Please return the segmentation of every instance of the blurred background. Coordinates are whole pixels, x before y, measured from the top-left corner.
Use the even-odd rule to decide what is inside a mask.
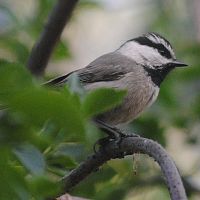
[[[200,0],[93,0],[81,0],[76,9],[70,22],[67,26],[46,70],[46,78],[54,77],[85,66],[94,59],[103,54],[114,50],[127,40],[150,31],[158,32],[169,40],[174,48],[178,58],[188,64],[190,67],[173,71],[162,85],[158,100],[153,106],[138,119],[131,124],[128,129],[148,138],[152,138],[162,144],[173,158],[184,178],[189,199],[194,200],[200,199],[200,58]],[[92,175],[75,189],[73,193],[80,196],[95,199],[152,200],[169,199],[168,191],[161,179],[159,167],[149,157],[142,155],[134,155],[134,164],[131,157],[121,160],[110,161],[96,173]],[[49,12],[56,2],[52,0],[0,0],[0,59],[3,60],[25,64],[31,49],[33,45],[39,36],[44,26]],[[77,162],[83,159],[89,152],[84,153],[75,149]]]

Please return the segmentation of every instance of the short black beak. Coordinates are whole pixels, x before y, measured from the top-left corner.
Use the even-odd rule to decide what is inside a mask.
[[[176,60],[171,63],[174,67],[184,67],[188,66],[188,65],[180,61]]]

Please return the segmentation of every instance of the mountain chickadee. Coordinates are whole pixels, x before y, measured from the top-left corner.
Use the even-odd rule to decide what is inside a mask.
[[[97,116],[97,120],[109,125],[114,125],[115,126],[120,124],[129,122],[137,117],[146,108],[150,106],[156,99],[158,95],[161,83],[165,78],[168,73],[176,67],[182,67],[187,65],[177,60],[171,45],[165,38],[156,33],[148,33],[144,35],[127,41],[118,49],[113,52],[103,55],[92,62],[84,68],[75,71],[84,87],[88,91],[103,87],[106,88],[111,88],[123,90],[127,90],[127,94],[120,105],[104,113]],[[61,86],[67,82],[70,74],[69,74],[56,78],[47,82],[47,85]]]

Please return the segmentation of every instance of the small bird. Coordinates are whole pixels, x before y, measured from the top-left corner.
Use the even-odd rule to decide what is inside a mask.
[[[183,67],[187,65],[177,60],[171,44],[162,36],[156,33],[148,33],[139,37],[129,40],[123,44],[116,50],[113,52],[103,55],[96,59],[84,68],[74,71],[78,76],[86,91],[90,91],[99,88],[111,88],[123,90],[127,90],[127,94],[120,105],[108,111],[97,116],[96,119],[111,126],[115,126],[129,122],[136,118],[157,99],[161,84],[171,70],[177,67]],[[70,73],[47,82],[47,85],[52,85],[61,86],[67,83]]]

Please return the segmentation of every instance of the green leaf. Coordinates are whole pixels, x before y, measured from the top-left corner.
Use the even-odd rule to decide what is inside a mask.
[[[22,65],[14,63],[10,63],[3,60],[0,60],[0,101],[3,101],[8,102],[6,101],[17,93],[20,93],[21,90],[26,88],[29,87],[33,86],[33,83],[32,78],[30,74]]]
[[[68,135],[74,136],[74,138],[79,138],[83,136],[84,130],[84,124],[79,107],[72,99],[59,92],[54,91],[41,88],[28,88],[14,95],[10,100],[10,104],[14,110],[22,112],[26,117],[30,124],[41,125],[48,120],[52,120],[60,129],[63,128]]]
[[[19,113],[23,118],[27,124],[34,127],[42,126],[46,121],[51,120],[57,128],[62,129],[66,136],[68,136],[79,139],[84,138],[83,134],[85,130],[84,125],[84,117],[81,111],[80,103],[78,96],[74,99],[74,95],[69,92],[68,87],[63,91],[55,91],[48,88],[44,88],[39,85],[33,83],[31,75],[21,65],[8,63],[0,61],[0,102],[4,105],[9,106],[10,110]]]
[[[58,182],[54,182],[48,178],[44,177],[35,177],[28,180],[29,184],[29,187],[32,192],[34,197],[37,199],[43,199],[47,197],[54,196],[60,191],[60,184],[59,186]]]
[[[52,176],[58,176],[59,179],[65,176],[68,172],[65,167],[65,170],[64,168],[60,168],[56,167],[48,166],[48,170],[47,168],[49,174],[50,173],[54,175]]]
[[[76,143],[61,143],[56,149],[56,153],[69,157],[73,157],[76,161],[84,159],[81,157],[86,154],[86,150],[82,144]]]
[[[0,146],[11,147],[12,147],[25,141],[33,139],[32,138],[32,132],[30,131],[30,127],[23,123],[23,119],[21,119],[19,115],[16,114],[18,113],[9,113],[8,110],[6,110],[0,112]]]
[[[37,148],[32,145],[21,145],[13,150],[15,154],[19,160],[24,166],[28,170],[33,174],[36,175],[42,175],[44,173],[45,169],[45,162],[43,156]]]
[[[108,187],[108,190],[110,187],[111,186],[106,183],[113,182],[112,179],[116,174],[116,171],[111,168],[107,166],[103,166],[101,169],[101,170],[96,171],[93,175],[84,180],[85,181],[81,183],[77,186],[76,187],[76,191],[78,194],[78,195],[82,196],[83,194],[88,196],[92,196],[93,199],[106,199],[104,198],[98,198],[98,196],[100,196],[99,192],[100,190],[98,186],[101,185],[101,187]],[[119,182],[116,184],[116,182],[115,182],[112,184],[117,185],[119,184]],[[118,199],[117,197],[116,199]]]
[[[74,159],[73,159],[69,156],[64,155],[60,154],[60,155],[58,154],[54,154],[56,155],[51,155],[47,160],[48,165],[50,165],[56,167],[62,168],[69,169],[75,168],[77,165],[77,164]]]
[[[88,117],[94,116],[98,114],[102,113],[114,107],[115,106],[119,105],[126,93],[126,91],[119,90],[115,90],[110,88],[101,88],[99,89],[98,89],[89,93],[85,98],[83,102],[83,108],[84,114]]]
[[[27,186],[24,178],[22,174],[14,168],[14,166],[10,164],[9,160],[11,156],[10,153],[9,153],[2,148],[0,150],[0,179],[1,177],[0,186],[0,199],[5,200],[7,199],[24,200],[30,199],[30,196],[27,190]]]

